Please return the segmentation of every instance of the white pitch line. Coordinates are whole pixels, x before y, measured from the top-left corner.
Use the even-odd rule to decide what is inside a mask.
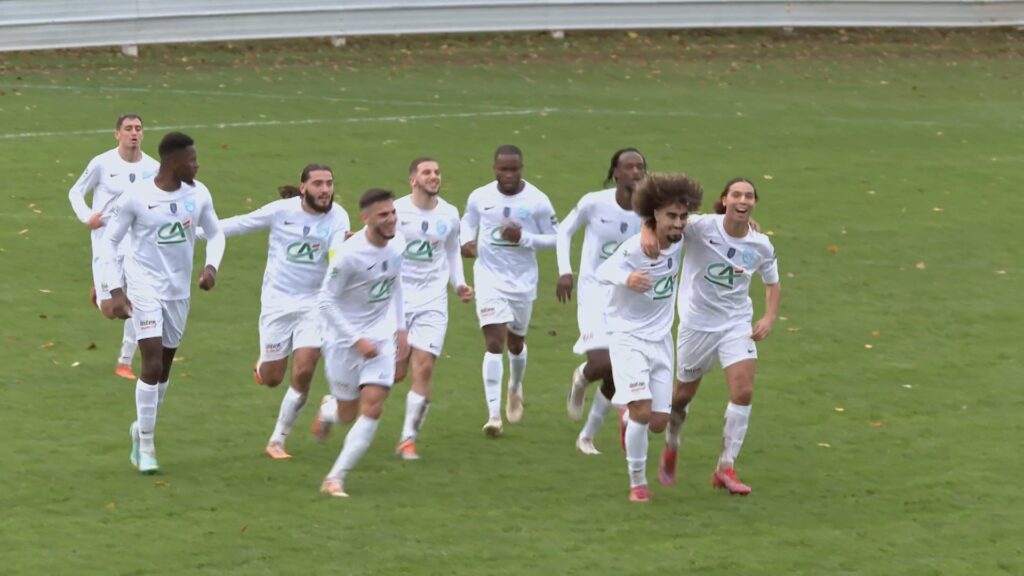
[[[329,102],[341,102],[415,106],[474,107],[484,109],[502,108],[500,106],[474,103],[455,102],[384,100],[380,99],[308,95],[298,94],[268,94],[249,92],[219,91],[164,88],[158,88],[118,86],[77,86],[55,85],[17,84],[11,88],[43,90],[118,92],[153,94],[167,94],[195,96],[245,98],[277,100],[305,100]]]
[[[413,115],[402,115],[332,119],[262,120],[208,124],[163,125],[147,126],[146,130],[153,131],[195,129],[215,129],[278,126],[287,126],[344,123],[400,122],[407,121],[485,117],[516,116],[555,112],[555,109],[529,109],[525,110],[507,110],[482,112],[445,113]],[[0,133],[0,140],[8,140],[45,137],[59,137],[98,134],[105,134],[111,132],[111,128],[100,128],[71,131],[51,131]]]

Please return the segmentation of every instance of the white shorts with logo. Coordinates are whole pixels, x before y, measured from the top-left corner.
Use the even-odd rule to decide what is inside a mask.
[[[94,289],[96,293],[97,302],[111,299],[110,290],[120,288],[124,289],[126,286],[126,281],[124,269],[124,259],[121,255],[116,258],[116,265],[120,273],[120,284],[116,286],[105,286],[103,270],[98,256],[94,256],[92,262],[92,273]]]
[[[420,310],[422,311],[406,312],[405,317],[408,330],[408,343],[410,347],[430,353],[436,357],[440,355],[444,343],[448,322],[448,314],[439,310]]]
[[[361,355],[354,345],[336,343],[324,344],[322,349],[326,377],[332,394],[337,399],[343,401],[358,400],[361,386],[368,384],[380,385],[390,388],[394,382],[397,347],[394,339],[382,341],[376,341],[378,352],[377,356],[368,359]]]
[[[594,350],[605,350],[609,348],[604,312],[607,307],[608,293],[602,285],[587,284],[581,283],[577,293],[578,303],[577,310],[578,324],[580,335],[573,348],[575,354],[583,355]]]
[[[132,316],[129,320],[133,322],[136,332],[136,339],[140,340],[158,337],[162,338],[162,346],[166,348],[179,348],[186,325],[190,302],[189,298],[173,300],[163,300],[146,295],[136,294],[129,294],[128,298],[132,307]]]
[[[317,308],[315,306],[297,310],[283,310],[263,309],[259,321],[260,351],[260,362],[267,362],[279,360],[290,356],[293,350],[304,348],[320,348],[323,340],[320,325],[320,319]]]
[[[533,302],[529,300],[516,300],[500,297],[476,299],[476,309],[480,327],[497,324],[507,324],[508,331],[519,336],[526,336],[531,318]]]
[[[716,361],[724,368],[740,361],[757,358],[756,345],[752,338],[752,328],[750,324],[744,323],[726,330],[713,332],[694,330],[680,326],[678,330],[677,345],[677,362],[676,373],[679,380],[686,383],[693,382],[701,378],[712,369]]]
[[[655,341],[638,338],[626,333],[609,333],[609,351],[616,390],[612,402],[618,405],[626,405],[632,401],[648,400],[652,402],[651,412],[669,413],[671,409],[673,378],[673,344],[671,334],[666,335],[662,341]]]

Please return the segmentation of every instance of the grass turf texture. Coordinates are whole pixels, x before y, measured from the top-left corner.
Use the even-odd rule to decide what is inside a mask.
[[[561,42],[541,35],[357,40],[339,50],[315,41],[142,48],[138,61],[104,50],[0,55],[0,128],[2,308],[0,455],[0,572],[7,574],[264,574],[303,573],[386,574],[781,574],[1018,574],[1024,571],[1020,457],[1020,231],[1024,70],[1019,31],[970,32],[732,32],[575,35]],[[374,445],[345,484],[353,497],[340,502],[317,494],[318,483],[337,454],[344,430],[318,446],[306,428],[325,388],[321,368],[309,404],[288,445],[295,460],[274,463],[261,454],[284,391],[259,389],[251,383],[265,236],[232,238],[214,292],[194,291],[189,323],[156,434],[163,473],[141,478],[127,464],[127,428],[134,416],[133,385],[112,375],[121,329],[87,305],[90,249],[86,230],[72,215],[65,194],[90,157],[112,147],[112,119],[126,110],[144,114],[150,155],[166,130],[181,126],[198,141],[200,172],[223,218],[264,205],[311,160],[334,165],[338,198],[356,220],[355,198],[368,186],[385,186],[405,194],[407,161],[424,153],[442,160],[445,196],[461,209],[470,190],[490,179],[491,152],[501,143],[516,143],[525,151],[525,177],[548,193],[561,216],[587,191],[600,188],[611,152],[626,145],[644,150],[652,170],[686,170],[705,184],[707,207],[729,177],[745,174],[757,183],[763,200],[755,215],[773,235],[783,275],[782,317],[761,351],[751,428],[738,468],[755,493],[744,499],[712,492],[708,480],[716,458],[726,397],[720,371],[708,378],[687,422],[677,487],[655,484],[660,437],[652,437],[649,471],[655,502],[643,507],[627,502],[627,476],[611,415],[596,442],[605,455],[585,458],[572,449],[578,427],[564,415],[564,395],[574,365],[575,308],[556,304],[554,251],[542,253],[540,293],[530,330],[525,420],[492,442],[479,433],[486,416],[480,380],[482,345],[471,307],[456,302],[417,463],[393,459],[408,384],[395,387]]]

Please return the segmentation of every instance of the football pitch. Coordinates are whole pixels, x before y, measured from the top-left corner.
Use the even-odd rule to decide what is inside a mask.
[[[0,350],[0,574],[439,574],[443,575],[604,574],[1024,574],[1024,499],[1015,484],[1024,476],[1021,337],[1024,194],[1015,189],[1024,177],[1024,37],[1019,30],[940,32],[715,32],[570,34],[562,41],[541,35],[357,40],[337,50],[320,41],[143,47],[137,60],[106,50],[0,55],[0,296],[3,342]],[[250,211],[276,198],[276,186],[295,182],[306,162],[325,162],[335,169],[337,198],[357,222],[356,198],[370,186],[407,194],[406,169],[411,158],[428,154],[441,160],[444,196],[461,210],[470,191],[491,179],[492,152],[503,143],[524,149],[524,177],[548,194],[562,217],[584,192],[601,189],[614,150],[633,145],[645,153],[651,171],[686,171],[704,184],[706,208],[733,176],[748,176],[762,196],[754,216],[772,237],[782,275],[781,317],[760,350],[750,430],[736,467],[754,494],[734,498],[710,488],[727,398],[720,370],[706,379],[687,419],[677,486],[661,487],[655,474],[662,437],[652,436],[648,466],[654,502],[630,504],[626,467],[611,414],[596,442],[603,455],[585,457],[573,449],[579,426],[565,415],[565,394],[575,365],[576,308],[555,302],[555,253],[540,252],[541,280],[529,335],[525,419],[492,441],[479,431],[486,418],[481,379],[483,344],[472,308],[451,298],[451,322],[416,463],[394,458],[408,382],[395,386],[374,444],[345,482],[351,499],[329,499],[316,491],[339,450],[344,429],[318,445],[307,428],[325,387],[321,365],[309,403],[288,444],[293,461],[272,462],[262,454],[284,392],[252,384],[266,235],[231,238],[214,291],[193,290],[192,309],[156,431],[162,473],[141,477],[128,465],[128,426],[134,418],[134,384],[112,375],[122,328],[88,305],[90,247],[87,229],[73,217],[66,193],[90,158],[110,148],[117,114],[139,112],[147,125],[143,149],[152,156],[163,133],[180,128],[197,141],[201,172],[221,218]],[[763,291],[756,281],[751,297],[760,311]]]

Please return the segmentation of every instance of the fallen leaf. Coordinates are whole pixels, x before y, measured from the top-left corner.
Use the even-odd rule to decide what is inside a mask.
[[[796,277],[795,273],[791,272],[788,272],[787,275],[788,278],[794,278]]]
[[[913,386],[910,384],[903,384],[902,387],[907,389],[911,389]]]
[[[872,421],[871,423],[870,421],[870,426],[874,428],[879,428],[883,425],[881,421]]]
[[[240,530],[240,533],[245,533],[247,530],[247,526],[243,526]]]
[[[843,413],[845,412],[845,408],[840,407],[836,407],[835,406],[834,411],[838,413]]]
[[[37,316],[41,319],[46,319],[49,317],[45,314],[40,314]]]
[[[769,236],[774,236],[775,234],[773,230],[768,230],[764,233]]]
[[[773,180],[773,176],[766,174],[762,177],[766,180]]]
[[[926,268],[926,264],[922,261],[915,264],[915,268],[922,270]]]
[[[787,321],[789,317],[781,316],[778,319],[781,321]]]
[[[1000,275],[1004,275],[1008,272],[1005,270],[997,270],[996,269],[995,274]]]
[[[165,487],[169,485],[169,481],[163,480],[155,480],[153,484],[157,487]]]
[[[877,330],[875,330],[871,332],[871,335],[875,337],[879,337],[881,334],[881,332]]]
[[[873,190],[868,190],[866,193],[869,195],[874,195],[877,193]]]
[[[937,131],[939,132],[936,132],[936,136],[942,137],[945,134],[941,131]]]
[[[116,507],[116,503],[114,502],[110,502],[105,505],[106,510],[107,509],[115,509]]]
[[[789,327],[791,328],[787,328],[787,332],[791,333],[795,333],[800,331],[800,328],[796,327]]]
[[[932,209],[934,213],[935,212],[939,213],[944,211],[943,208],[939,207],[933,207]]]
[[[817,444],[819,447],[826,448],[831,448],[831,445],[828,443],[819,443]]]
[[[838,252],[838,246],[834,244],[830,245],[829,245],[827,249],[829,253],[830,253],[834,254]]]
[[[872,349],[873,347],[873,345],[869,344],[865,344],[864,347],[866,349]]]
[[[627,31],[627,36],[631,39],[635,39],[639,37],[638,33],[634,31],[629,31],[628,33]]]
[[[186,359],[186,358],[182,356],[182,357],[175,356],[173,360],[174,363],[184,362]]]
[[[21,235],[23,235],[30,231],[28,230],[30,229],[23,229],[16,234]]]
[[[557,332],[554,330],[550,330],[546,333],[550,336],[557,336]]]
[[[52,291],[48,289],[39,289],[38,291],[42,293],[47,294],[52,293]]]
[[[46,349],[51,348],[55,345],[53,341],[49,341],[40,346],[40,348]]]
[[[93,342],[88,345],[86,349],[89,350],[95,350],[97,347],[95,343]]]
[[[226,144],[220,144],[221,149],[225,150],[229,149],[229,144],[224,143]]]
[[[76,361],[71,364],[71,367],[78,367],[81,363],[78,361]]]

